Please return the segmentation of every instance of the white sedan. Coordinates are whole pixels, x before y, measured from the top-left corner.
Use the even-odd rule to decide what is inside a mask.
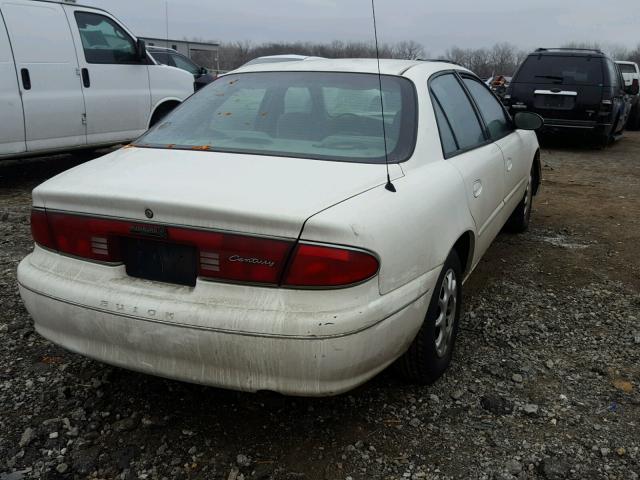
[[[32,231],[36,248],[18,266],[19,291],[40,335],[67,349],[113,365],[170,378],[245,391],[268,390],[297,395],[333,395],[357,387],[394,362],[409,380],[428,384],[441,376],[451,361],[462,304],[462,284],[504,225],[519,232],[527,228],[540,177],[539,147],[534,131],[542,121],[536,114],[520,113],[512,120],[483,82],[466,69],[445,62],[381,60],[381,77],[375,60],[315,60],[245,67],[208,85],[131,145],[60,174],[33,190]]]

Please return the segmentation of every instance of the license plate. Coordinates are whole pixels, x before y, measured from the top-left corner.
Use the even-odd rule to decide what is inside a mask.
[[[575,97],[562,95],[536,95],[535,106],[539,108],[559,109],[564,110],[568,110],[573,108],[575,103]]]
[[[195,247],[141,239],[123,239],[123,249],[126,271],[129,276],[151,280],[182,285],[195,286],[197,274],[197,253]]]

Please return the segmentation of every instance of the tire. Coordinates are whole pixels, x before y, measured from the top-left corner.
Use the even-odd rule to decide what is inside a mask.
[[[533,170],[530,174],[524,196],[507,221],[505,226],[506,230],[515,233],[521,233],[527,230],[529,226],[533,200]]]
[[[430,384],[440,378],[449,366],[452,358],[462,305],[462,275],[460,261],[456,252],[452,251],[445,262],[433,292],[424,322],[406,353],[396,363],[397,368],[402,376],[410,382],[422,384]]]

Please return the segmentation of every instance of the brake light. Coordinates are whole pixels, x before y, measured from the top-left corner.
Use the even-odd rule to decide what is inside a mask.
[[[378,259],[370,253],[364,251],[345,248],[308,244],[299,244],[295,249],[291,263],[282,285],[298,287],[334,287],[351,285],[367,280],[377,273],[379,265]]]
[[[279,285],[292,250],[294,241],[154,224],[144,224],[125,220],[32,210],[31,225],[34,241],[40,245],[58,252],[86,259],[117,263],[123,263],[123,242],[130,238],[196,247],[197,252],[198,274],[199,278],[245,283]],[[377,258],[369,252],[348,248],[301,243],[293,251],[282,285],[292,287],[311,287],[328,288],[352,285],[367,280],[377,273],[379,265]]]
[[[33,209],[31,212],[31,228],[32,236],[35,242],[44,247],[51,249],[55,249],[55,244],[48,224],[46,211]]]

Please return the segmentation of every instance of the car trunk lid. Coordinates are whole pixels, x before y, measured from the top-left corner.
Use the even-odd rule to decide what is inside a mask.
[[[385,165],[315,160],[213,152],[200,152],[129,147],[66,171],[34,189],[34,207],[139,221],[297,239],[305,220],[315,213],[369,189],[386,183]],[[396,163],[390,166],[392,179],[402,176],[402,170]]]

